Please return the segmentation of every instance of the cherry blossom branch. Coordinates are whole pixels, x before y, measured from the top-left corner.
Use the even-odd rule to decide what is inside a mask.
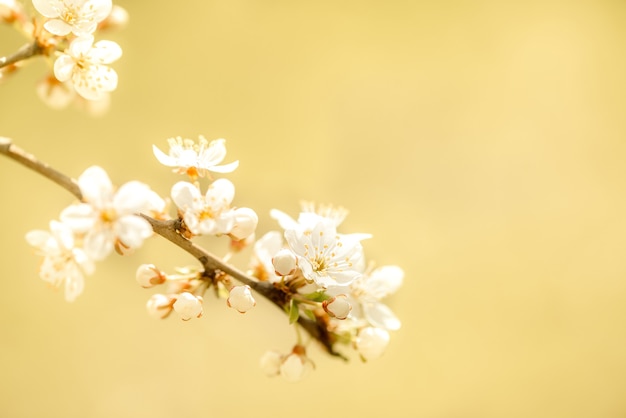
[[[155,233],[161,236],[190,254],[202,264],[205,272],[211,272],[215,275],[222,272],[232,277],[241,283],[249,286],[262,296],[284,311],[289,305],[289,296],[283,291],[268,282],[260,282],[198,246],[180,234],[182,228],[180,219],[161,221],[142,214],[140,215],[151,224]],[[39,160],[15,145],[8,138],[0,137],[0,152],[8,157],[46,177],[71,193],[80,200],[82,200],[82,194],[76,181]],[[328,353],[346,359],[333,349],[333,341],[324,323],[319,320],[313,320],[300,316],[296,322],[314,339],[320,342]]]
[[[19,50],[12,54],[4,57],[0,57],[0,69],[23,60],[25,60],[34,56],[44,54],[46,49],[37,39],[31,43],[26,44],[19,49]]]
[[[10,158],[27,167],[58,184],[60,186],[68,191],[80,200],[82,200],[82,194],[77,182],[73,179],[58,171],[47,164],[39,160],[34,156],[26,152],[12,143],[11,139],[4,137],[0,137],[0,152]]]

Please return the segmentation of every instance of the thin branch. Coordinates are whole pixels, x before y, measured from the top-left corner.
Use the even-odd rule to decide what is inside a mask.
[[[31,43],[23,45],[19,50],[12,54],[4,57],[0,57],[0,68],[2,68],[37,55],[41,55],[45,52],[45,48],[36,40]]]
[[[163,237],[190,254],[200,262],[206,271],[220,271],[249,286],[262,296],[284,311],[289,302],[289,295],[268,282],[260,282],[229,264],[224,262],[217,257],[192,242],[180,234],[181,226],[180,219],[163,221],[154,219],[144,214],[140,215],[150,223],[155,233]],[[82,194],[76,181],[37,159],[16,146],[8,138],[0,137],[0,153],[35,171],[54,182],[71,193],[80,200],[82,200]],[[300,316],[297,323],[310,334],[312,338],[320,342],[328,353],[345,359],[341,354],[334,351],[332,338],[325,325],[321,320],[316,321]]]
[[[82,200],[82,194],[77,182],[73,179],[56,170],[47,164],[39,160],[31,154],[30,154],[13,144],[10,138],[0,137],[0,153],[35,171],[54,182],[74,195],[80,200]]]

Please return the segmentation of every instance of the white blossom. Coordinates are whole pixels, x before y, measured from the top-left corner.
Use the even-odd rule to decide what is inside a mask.
[[[74,39],[67,50],[58,57],[54,64],[54,75],[60,82],[71,81],[77,93],[88,100],[102,100],[107,93],[116,89],[118,81],[117,72],[105,64],[110,64],[121,57],[122,51],[118,44],[112,41],[102,40],[94,44],[94,36],[89,35]]]
[[[382,356],[389,342],[389,333],[384,329],[372,327],[368,327],[363,329],[359,332],[355,342],[356,343],[356,347],[359,353],[364,360],[373,360]]]
[[[200,318],[203,312],[202,303],[202,299],[200,296],[196,296],[188,292],[183,292],[177,296],[177,298],[173,306],[174,310],[180,315],[182,320],[187,321],[193,318]]]
[[[172,199],[183,214],[183,220],[192,233],[198,235],[206,234],[211,235],[216,235],[227,234],[231,231],[235,224],[235,212],[231,210],[230,205],[234,197],[235,189],[233,183],[226,179],[218,179],[210,185],[205,195],[202,195],[199,189],[194,185],[188,182],[178,182],[172,187],[171,194]]]
[[[227,305],[241,313],[245,313],[256,305],[256,302],[251,292],[251,288],[247,284],[242,286],[235,286],[230,290],[228,299],[227,300]]]
[[[71,32],[78,36],[82,36],[91,34],[96,30],[98,23],[104,20],[110,14],[112,7],[112,0],[33,0],[33,4],[36,10],[44,16],[50,19],[44,23],[44,28],[54,35],[63,36],[67,35]]]
[[[89,275],[94,272],[95,266],[82,249],[75,247],[75,241],[73,231],[66,225],[57,221],[50,221],[50,231],[38,230],[31,231],[26,234],[26,239],[29,244],[39,249],[44,258],[39,271],[41,278],[55,287],[65,286],[65,298],[68,302],[72,302],[82,293],[84,286],[84,273]]]
[[[365,274],[353,282],[350,286],[349,301],[354,307],[352,314],[355,318],[363,319],[375,327],[393,331],[399,329],[401,325],[400,321],[387,305],[381,302],[382,299],[396,292],[403,282],[404,273],[402,269],[397,266],[390,265],[377,268],[373,272]],[[345,292],[345,288],[329,289],[329,293],[341,292]]]
[[[97,166],[91,166],[79,177],[78,182],[85,203],[75,204],[65,209],[61,214],[61,219],[75,231],[79,233],[85,233],[83,246],[86,252],[93,260],[100,260],[108,256],[116,245],[120,250],[127,248],[134,249],[140,247],[145,239],[152,235],[152,227],[148,222],[136,214],[149,210],[150,190],[148,186],[137,181],[132,181],[122,185],[116,192],[105,170]]]
[[[360,240],[364,238],[364,234],[352,234],[348,235],[338,234],[333,222],[317,215],[311,214],[314,218],[306,216],[306,222],[293,229],[286,229],[285,238],[290,248],[298,258],[298,264],[304,276],[324,288],[334,285],[347,285],[362,275],[364,264],[364,255]]]
[[[61,82],[53,76],[49,76],[36,83],[36,93],[42,101],[52,109],[62,109],[66,107],[76,99],[76,92],[70,84],[66,82]]]
[[[238,166],[238,161],[222,165],[219,165],[225,157],[226,153],[225,140],[220,138],[209,142],[201,135],[198,144],[195,144],[193,140],[179,137],[167,139],[170,147],[167,155],[153,144],[153,152],[158,161],[162,164],[169,167],[174,167],[174,171],[180,174],[187,174],[193,180],[206,175],[208,171],[219,173],[229,173],[235,170]]]

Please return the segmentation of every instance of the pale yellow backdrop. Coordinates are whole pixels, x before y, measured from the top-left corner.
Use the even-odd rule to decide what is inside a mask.
[[[74,177],[94,163],[107,168],[116,184],[138,178],[165,195],[177,178],[154,161],[150,147],[176,135],[227,139],[228,160],[240,159],[241,166],[231,177],[237,187],[236,204],[258,210],[261,234],[276,227],[267,212],[274,206],[296,215],[300,198],[342,205],[352,210],[343,232],[371,232],[375,238],[365,243],[366,255],[380,264],[398,264],[406,270],[405,286],[388,302],[403,322],[383,358],[365,365],[355,359],[346,365],[311,347],[317,370],[299,385],[264,377],[256,364],[266,348],[288,349],[295,336],[280,312],[262,301],[244,317],[225,307],[224,301],[207,297],[203,319],[184,323],[173,317],[161,322],[146,316],[144,303],[153,292],[136,286],[133,271],[141,262],[155,262],[167,270],[194,260],[156,237],[130,258],[110,257],[87,282],[84,294],[72,305],[46,286],[37,276],[38,260],[23,238],[28,229],[43,228],[72,200],[69,194],[1,156],[0,161],[0,332],[0,417],[429,417],[436,418],[513,417],[615,418],[626,416],[626,6],[623,1],[241,1],[118,1],[132,16],[128,29],[107,37],[121,43],[125,56],[114,66],[121,78],[108,115],[94,119],[77,110],[49,110],[37,98],[33,86],[47,68],[38,60],[0,86],[0,134]],[[0,32],[0,55],[15,50],[24,41],[4,27]]]

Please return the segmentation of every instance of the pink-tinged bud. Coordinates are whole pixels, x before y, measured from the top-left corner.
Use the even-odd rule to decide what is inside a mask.
[[[284,356],[280,353],[274,350],[270,350],[265,353],[260,359],[260,366],[262,370],[267,376],[271,377],[276,376],[280,374],[280,369]]]
[[[251,288],[247,284],[242,286],[236,286],[231,289],[227,303],[228,306],[235,309],[241,313],[244,313],[253,308],[257,304],[251,292]]]
[[[230,232],[230,236],[238,240],[244,239],[251,235],[255,232],[258,222],[258,217],[254,210],[245,207],[243,208],[238,208],[234,210],[235,218],[235,222],[234,226]]]
[[[276,275],[281,276],[287,276],[294,273],[297,265],[297,260],[295,255],[289,249],[283,248],[276,253],[272,259],[272,263],[274,267]]]
[[[182,320],[187,321],[193,318],[200,318],[203,312],[202,303],[202,298],[194,295],[188,292],[184,292],[176,296],[177,297],[176,301],[173,305],[174,310],[180,315]]]
[[[348,302],[348,298],[345,294],[341,294],[326,300],[323,303],[323,308],[328,314],[330,316],[340,320],[343,320],[347,318],[352,309],[352,305]]]
[[[155,318],[160,319],[167,317],[171,312],[174,299],[171,297],[161,294],[154,294],[148,301],[146,305],[147,310],[150,316]]]
[[[360,330],[356,339],[356,347],[363,360],[373,360],[382,356],[389,342],[389,334],[386,330],[379,328],[370,327]]]
[[[136,279],[139,284],[140,285],[145,288],[149,288],[155,285],[161,284],[165,282],[166,280],[165,276],[152,264],[143,264],[138,267],[136,274]]]

